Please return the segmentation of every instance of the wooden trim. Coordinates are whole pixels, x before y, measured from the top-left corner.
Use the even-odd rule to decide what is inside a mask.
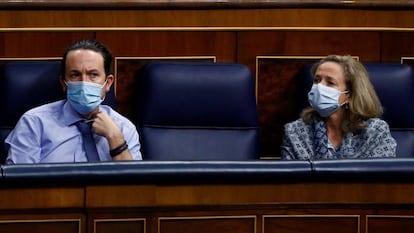
[[[414,3],[409,0],[396,0],[392,1],[386,0],[347,0],[343,1],[325,0],[292,0],[288,1],[284,0],[275,0],[271,1],[265,0],[230,0],[226,1],[206,0],[193,1],[183,0],[173,0],[175,1],[163,0],[154,1],[148,0],[125,0],[121,1],[107,0],[94,0],[86,1],[78,0],[64,1],[54,0],[32,1],[25,1],[5,0],[0,3],[0,8],[5,9],[67,9],[72,8],[95,9],[99,8],[106,9],[129,9],[133,8],[138,9],[229,9],[247,8],[249,9],[260,8],[344,8],[365,8],[376,9],[380,8],[405,9],[408,7],[414,7]]]

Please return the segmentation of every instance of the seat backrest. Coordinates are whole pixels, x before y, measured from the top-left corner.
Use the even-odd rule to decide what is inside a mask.
[[[404,64],[384,63],[366,63],[364,64],[369,74],[371,80],[383,106],[384,110],[383,119],[389,124],[391,132],[397,143],[397,157],[414,157],[414,73],[412,67]]]
[[[7,155],[7,149],[4,144],[4,140],[15,125],[23,113],[34,107],[61,99],[65,98],[62,88],[59,82],[60,70],[60,60],[21,60],[5,62],[0,66],[0,108],[3,112],[0,115],[0,163],[3,163]],[[104,103],[116,108],[114,91],[111,89],[106,98]]]
[[[258,158],[258,150],[259,130],[255,94],[255,82],[249,69],[241,64],[227,63],[205,63],[194,62],[190,63],[153,63],[145,66],[140,79],[140,101],[137,123],[140,132],[143,160],[249,160]]]

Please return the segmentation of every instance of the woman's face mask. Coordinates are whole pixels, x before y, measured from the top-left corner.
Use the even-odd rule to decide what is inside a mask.
[[[347,102],[340,104],[338,103],[339,97],[342,93],[348,93],[348,91],[342,92],[334,88],[330,87],[324,85],[319,83],[320,84],[313,84],[312,88],[308,94],[308,100],[311,106],[318,112],[321,117],[326,117],[332,114],[337,111],[339,107],[347,103]]]
[[[103,100],[101,97],[102,89],[105,86],[106,82],[102,85],[90,82],[80,81],[74,82],[65,82],[67,86],[67,99],[73,108],[79,113],[84,115],[90,113],[94,110],[100,105]]]

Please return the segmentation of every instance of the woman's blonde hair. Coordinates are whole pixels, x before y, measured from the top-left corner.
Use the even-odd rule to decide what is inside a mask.
[[[382,115],[383,111],[381,104],[372,84],[370,81],[368,73],[363,65],[358,61],[348,55],[343,56],[335,55],[330,55],[314,64],[311,70],[312,77],[314,77],[317,69],[322,64],[326,62],[333,62],[337,63],[343,67],[345,81],[347,89],[350,94],[350,99],[349,104],[342,106],[346,108],[344,120],[342,124],[342,130],[345,132],[355,132],[366,127],[365,121],[369,118],[379,117]],[[301,117],[305,123],[310,124],[313,120],[321,118],[314,109],[309,107],[302,112]]]

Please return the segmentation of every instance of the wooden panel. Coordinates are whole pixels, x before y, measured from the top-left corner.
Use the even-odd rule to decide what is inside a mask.
[[[291,183],[285,184],[281,183],[277,185],[208,185],[178,186],[159,186],[157,189],[157,205],[164,205],[214,205],[239,204],[274,203],[302,203],[306,202],[311,203],[333,203],[337,202],[356,203],[414,203],[414,196],[410,197],[411,193],[414,195],[414,185],[408,184],[392,184],[338,183]],[[392,194],[384,190],[393,190]],[[377,193],[373,198],[372,193]]]
[[[84,9],[80,10],[74,9],[42,9],[38,10],[16,9],[7,9],[0,10],[0,27],[7,28],[32,27],[102,27],[335,27],[388,27],[407,28],[414,27],[414,16],[409,9],[396,10],[388,9],[346,9],[322,8],[278,7],[280,8],[246,9],[173,9],[168,10],[146,9]]]
[[[86,206],[90,208],[97,207],[104,207],[125,206],[129,207],[138,206],[142,207],[147,206],[152,206],[155,204],[156,196],[155,187],[152,185],[125,185],[120,186],[112,185],[108,185],[104,186],[90,186],[86,187]]]
[[[109,31],[101,32],[97,31],[96,38],[107,45],[112,51],[114,55],[118,57],[126,57],[130,56],[137,57],[147,57],[190,56],[215,56],[218,61],[235,61],[236,42],[235,44],[236,34],[232,32],[202,31],[115,31]]]
[[[381,216],[369,215],[371,216],[367,216],[367,221],[366,233],[390,233],[388,232],[397,233],[409,233],[413,232],[414,226],[414,216]]]
[[[261,128],[261,155],[266,157],[279,156],[279,149],[282,142],[284,128],[284,124],[299,118],[301,110],[307,105],[307,93],[309,90],[305,84],[311,83],[311,81],[306,83],[302,76],[301,71],[305,66],[318,60],[322,57],[282,57],[262,56],[257,58],[257,78],[258,106],[259,120]]]
[[[340,31],[250,31],[246,32],[238,32],[237,48],[242,48],[238,50],[238,61],[242,63],[247,64],[254,70],[255,60],[256,56],[325,56],[329,54],[350,54],[359,56],[361,60],[366,62],[379,60],[380,51],[380,33],[376,32]]]
[[[209,217],[183,217],[159,218],[159,226],[158,233],[180,233],[184,232],[189,233],[208,233],[212,232],[219,233],[225,233],[229,232],[236,233],[255,233],[255,226],[256,228],[255,220],[256,220],[254,216],[213,216]]]
[[[63,233],[82,233],[81,220],[79,219],[28,219],[26,220],[0,220],[0,232],[15,233],[29,232],[32,233],[52,233],[56,232]]]
[[[145,219],[97,219],[93,221],[95,226],[93,232],[96,233],[117,233],[115,232],[124,233],[146,233]]]
[[[40,188],[4,188],[0,190],[0,203],[1,209],[20,209],[43,208],[79,208],[84,206],[84,191],[83,187],[68,187],[64,188],[54,187],[44,187]]]
[[[27,58],[50,57],[62,57],[63,54],[67,46],[78,39],[85,38],[94,38],[94,34],[91,32],[73,32],[69,31],[65,32],[43,32],[30,31],[26,32],[0,32],[0,57],[5,57],[10,58],[14,57]]]
[[[393,62],[400,63],[402,57],[409,56],[414,57],[414,32],[384,32],[382,36],[382,45],[381,62]]]
[[[317,233],[324,232],[347,233],[359,233],[359,216],[344,216],[316,215],[310,216],[303,215],[299,216],[289,215],[279,216],[263,216],[263,233],[295,233],[299,232],[304,233]]]
[[[362,203],[378,204],[382,203],[397,204],[414,203],[414,184],[380,183],[281,183],[279,184],[251,184],[193,185],[167,185],[147,186],[143,185],[135,186],[122,185],[116,186],[93,186],[87,187],[86,205],[88,208],[101,207],[155,207],[180,206],[227,205],[277,203]],[[376,193],[375,197],[371,193]]]

